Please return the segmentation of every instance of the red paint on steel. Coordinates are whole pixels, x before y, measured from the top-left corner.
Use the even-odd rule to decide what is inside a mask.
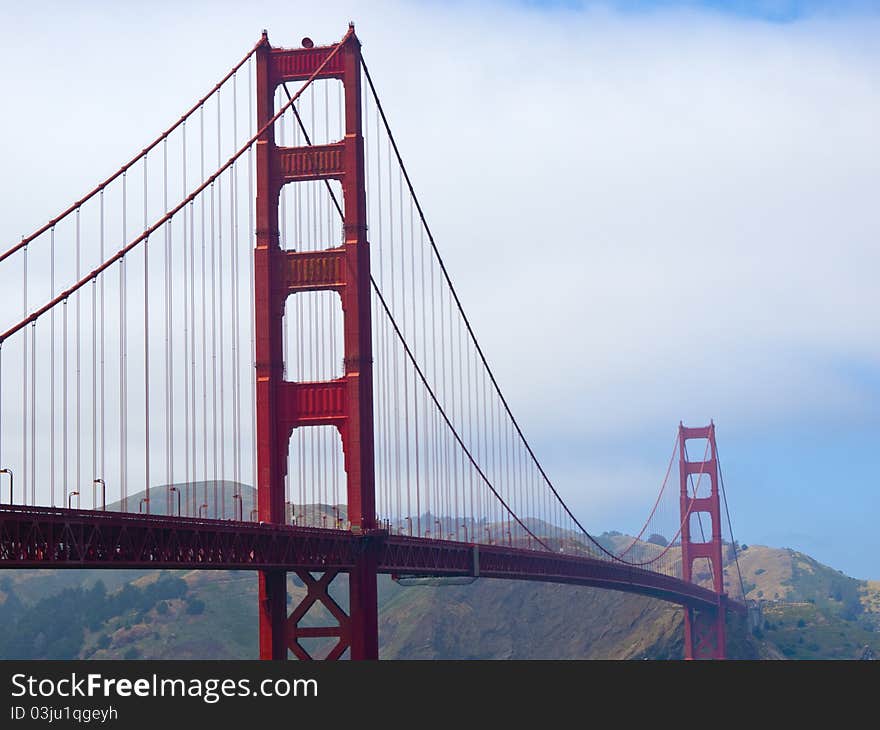
[[[346,530],[314,528],[212,519],[42,507],[0,505],[0,569],[42,568],[61,569],[160,569],[259,570],[274,576],[286,571],[349,572],[357,563],[366,541],[376,558],[377,573],[431,576],[473,576],[478,566],[479,577],[575,584],[647,595],[708,612],[718,606],[718,596],[712,589],[620,562],[498,545],[474,545],[460,542],[392,535],[380,529],[358,535]],[[745,614],[745,605],[729,600],[727,608]]]
[[[350,601],[343,649],[331,651],[330,658],[338,658],[347,647],[353,659],[378,659],[377,557],[367,533],[375,528],[375,509],[370,266],[367,236],[365,178],[361,110],[360,44],[351,29],[338,45],[320,48],[272,49],[265,35],[257,51],[257,124],[261,127],[272,118],[275,89],[283,80],[322,77],[341,78],[344,92],[345,138],[338,142],[317,147],[277,148],[270,125],[257,142],[257,175],[255,280],[258,506],[260,521],[278,524],[285,522],[284,489],[289,441],[294,428],[331,424],[340,430],[346,468],[348,514],[352,532],[362,545],[354,565],[348,569]],[[291,383],[283,380],[282,321],[286,297],[301,291],[335,290],[341,296],[344,319],[344,373],[341,379],[314,383]],[[341,179],[344,203],[344,246],[321,253],[297,254],[280,250],[278,223],[279,192],[284,184],[331,178]],[[287,619],[285,577],[282,571],[260,571],[260,652],[263,659],[285,659],[289,648],[298,655],[307,653],[296,641],[298,620]],[[298,607],[290,619],[304,613],[315,601],[320,581],[310,585],[306,608]]]
[[[680,487],[681,538],[682,552],[682,580],[693,583],[693,565],[695,560],[706,559],[712,572],[713,590],[717,597],[717,605],[713,608],[698,610],[689,607],[685,613],[685,659],[723,659],[726,655],[726,635],[725,618],[727,601],[724,593],[721,520],[716,442],[714,422],[708,426],[692,428],[679,425]],[[708,539],[694,542],[691,532],[691,521],[692,515],[707,515],[710,521],[710,534]],[[708,439],[707,461],[689,461],[686,450],[686,442],[691,439]],[[689,490],[689,483],[694,475],[709,479],[709,496],[692,496]]]

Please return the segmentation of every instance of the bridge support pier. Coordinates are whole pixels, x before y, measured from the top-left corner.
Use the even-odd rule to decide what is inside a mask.
[[[287,604],[286,572],[282,570],[259,571],[259,610],[260,632],[260,656],[264,659],[281,660],[287,658],[287,643],[285,629]]]
[[[351,660],[378,660],[378,604],[376,570],[377,559],[374,551],[368,549],[360,558],[359,563],[349,574],[350,604],[349,608],[351,620],[350,630],[351,648]]]
[[[337,638],[336,643],[328,649],[323,658],[329,660],[340,659],[348,649],[352,660],[378,660],[378,622],[375,555],[369,550],[348,574],[349,584],[349,608],[348,613],[332,598],[328,588],[341,571],[333,570],[320,574],[314,574],[304,571],[295,572],[306,587],[306,595],[289,616],[282,622],[286,641],[281,658],[286,658],[288,648],[299,660],[311,660],[317,658],[301,643],[301,639]],[[328,626],[301,626],[300,623],[313,607],[322,604],[336,624]]]
[[[689,607],[685,608],[685,659],[726,659],[726,627],[725,623],[726,611],[722,604],[717,610],[694,609]]]

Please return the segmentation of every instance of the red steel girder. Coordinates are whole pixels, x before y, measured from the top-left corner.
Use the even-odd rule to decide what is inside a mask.
[[[347,142],[335,142],[330,144],[291,148],[285,147],[277,147],[277,168],[281,184],[292,182],[331,179],[342,179],[346,173],[346,148]]]
[[[274,48],[270,50],[270,73],[275,85],[288,81],[306,80],[318,71],[317,78],[332,78],[341,79],[344,71],[343,63],[339,54],[330,59],[320,71],[321,65],[339,44],[334,45],[294,49]]]
[[[338,638],[337,643],[332,647],[324,658],[332,660],[340,658],[351,643],[349,616],[345,612],[329,594],[328,589],[335,577],[339,574],[339,570],[329,570],[316,579],[309,572],[298,570],[297,574],[307,588],[307,595],[298,605],[287,619],[287,640],[289,649],[301,660],[310,660],[315,658],[300,643],[300,638]],[[323,604],[337,622],[337,626],[300,626],[300,622],[316,603]]]
[[[289,295],[298,292],[328,290],[341,291],[346,283],[345,268],[345,251],[341,248],[316,251],[283,251],[286,290]]]
[[[709,611],[720,605],[718,595],[708,588],[617,562],[495,545],[480,545],[387,534],[383,529],[357,535],[348,531],[220,520],[2,505],[0,509],[0,568],[127,568],[301,570],[320,572],[335,569],[347,573],[365,550],[377,555],[376,572],[439,576],[473,575],[477,565],[480,577],[580,584],[647,595]],[[724,598],[729,610],[744,612],[744,605]]]

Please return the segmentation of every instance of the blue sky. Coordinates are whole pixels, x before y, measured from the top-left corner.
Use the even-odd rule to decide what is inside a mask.
[[[294,46],[304,34],[320,42],[338,38],[352,18],[435,233],[471,318],[516,413],[563,494],[590,530],[638,530],[661,480],[678,420],[695,425],[715,420],[736,535],[741,541],[799,549],[856,577],[880,579],[880,330],[878,190],[880,186],[880,12],[877,2],[507,2],[331,2],[305,10],[267,2],[194,4],[184,18],[172,2],[143,7],[93,2],[46,12],[17,4],[0,30],[0,64],[13,69],[2,91],[9,108],[45,109],[47,85],[65,114],[9,114],[0,119],[5,167],[17,172],[0,180],[0,197],[16,202],[0,220],[1,240],[13,240],[84,191],[187,107],[268,27],[273,44]],[[58,83],[59,67],[80,69]]]
[[[709,10],[721,13],[773,22],[792,22],[815,15],[846,16],[852,14],[878,12],[878,3],[874,0],[606,0],[602,3],[589,0],[521,0],[525,5],[544,10],[560,9],[574,11],[597,5],[609,7],[621,12],[641,13],[675,10]]]

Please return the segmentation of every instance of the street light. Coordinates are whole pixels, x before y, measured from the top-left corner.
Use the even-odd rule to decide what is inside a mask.
[[[75,496],[79,497],[80,493],[77,491],[73,491],[69,493],[68,498],[68,509],[72,509],[72,505],[71,502],[73,497]]]
[[[146,503],[146,510],[149,515],[149,506],[150,498],[146,497],[140,500],[139,505],[139,513],[144,513],[144,506]]]
[[[177,496],[178,516],[181,516],[181,497],[180,490],[175,486],[169,486],[169,494],[176,492]]]
[[[238,515],[238,521],[243,521],[243,508],[242,495],[238,493],[232,495],[233,500],[237,503]]]
[[[12,505],[13,503],[13,473],[11,469],[7,468],[0,468],[0,474],[7,474],[9,477],[10,485],[10,489],[9,504]]]
[[[102,489],[102,510],[106,512],[106,484],[102,478],[97,478],[92,481],[94,485],[100,484]],[[93,488],[93,509],[97,508],[96,507],[96,500],[95,491]]]
[[[464,532],[465,542],[469,542],[468,537],[468,528],[466,523],[462,523],[461,526],[464,530]]]
[[[203,503],[203,504],[199,506],[199,516],[201,519],[202,515],[202,510],[204,510],[204,517],[207,518],[208,510],[208,505],[207,503]]]

